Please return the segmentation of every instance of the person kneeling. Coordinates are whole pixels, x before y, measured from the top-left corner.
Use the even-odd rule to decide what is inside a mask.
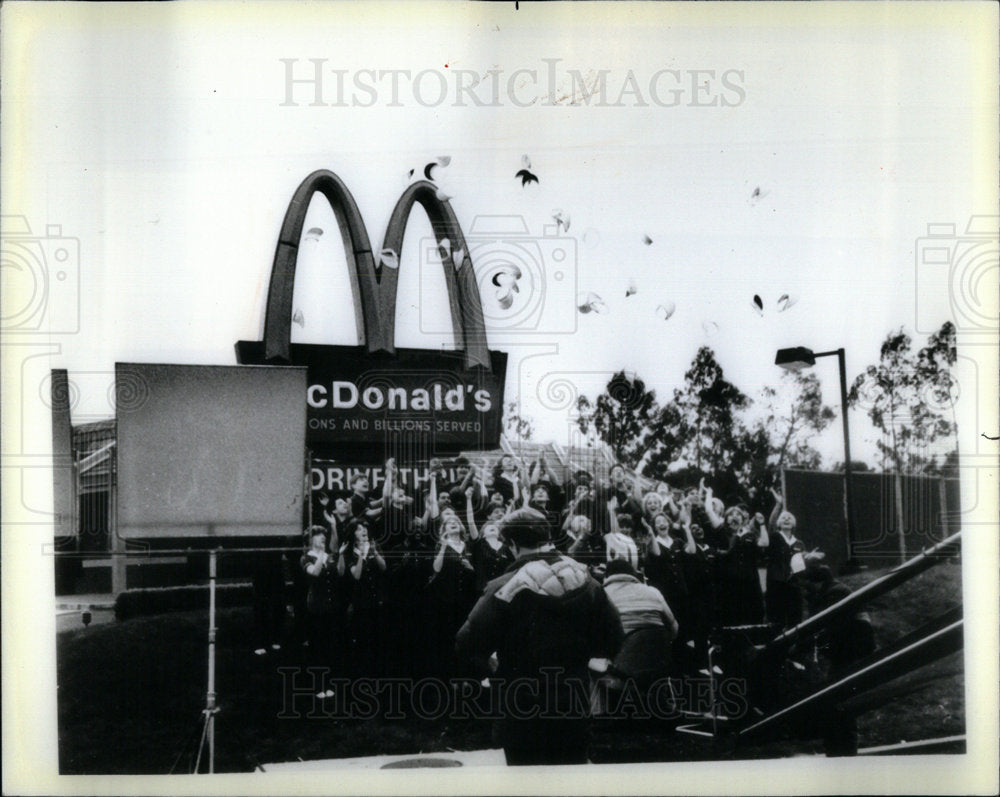
[[[637,550],[634,542],[620,533],[608,538],[608,559],[603,586],[611,602],[618,610],[625,635],[621,648],[599,683],[596,692],[598,706],[612,695],[608,693],[623,692],[627,687],[636,688],[641,696],[655,681],[669,674],[671,645],[677,633],[678,623],[659,590],[643,583],[637,570]]]

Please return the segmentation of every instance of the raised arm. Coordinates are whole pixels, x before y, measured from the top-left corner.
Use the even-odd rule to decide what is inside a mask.
[[[474,512],[472,504],[472,497],[474,493],[474,488],[470,486],[465,490],[466,498],[466,520],[469,531],[469,535],[472,540],[476,540],[479,536],[479,531],[474,516]]]
[[[434,560],[433,559],[432,567],[435,574],[442,571],[447,545],[446,540],[442,537],[440,545]]]
[[[366,553],[363,549],[361,552],[360,550],[356,563],[350,567],[351,574],[356,580],[360,580],[363,570]]]
[[[315,561],[310,563],[308,554],[303,559],[304,571],[311,576],[319,576],[322,572],[325,562],[325,558],[321,557],[317,557]]]
[[[527,507],[530,500],[530,478],[527,467],[522,461],[517,460],[518,472],[518,477],[515,483],[515,504],[519,500],[522,507]]]
[[[768,520],[768,528],[774,531],[777,519],[783,509],[784,503],[783,496],[772,488],[771,492],[775,500],[775,505]]]
[[[373,557],[379,569],[384,572],[386,569],[386,563],[378,548],[373,541],[371,544],[371,550],[373,554]]]
[[[437,476],[435,472],[432,471],[430,481],[430,493],[428,501],[428,507],[430,511],[430,519],[432,520],[437,518],[439,514],[439,508],[437,498]]]
[[[697,552],[697,544],[693,537],[690,526],[691,525],[690,512],[688,511],[686,518],[682,518],[682,528],[684,529],[686,538],[685,552],[689,554],[693,554]]]
[[[573,538],[573,541],[566,551],[571,556],[581,551],[585,550],[588,543],[588,534],[581,534],[579,537]],[[572,538],[572,534],[570,531],[570,535]]]
[[[767,526],[764,516],[759,512],[754,515],[753,522],[757,527],[758,531],[757,544],[758,548],[765,548],[769,546],[769,538]]]
[[[648,553],[656,558],[661,555],[661,548],[653,527],[646,521],[645,517],[641,517],[641,522],[647,531],[649,543],[648,544]]]
[[[549,481],[554,486],[563,487],[563,483],[549,465],[547,460],[542,456],[540,461],[545,474]]]
[[[678,516],[680,511],[675,501],[674,501],[672,492],[667,492],[664,497],[664,507],[670,509],[670,511],[674,517]]]
[[[485,468],[481,464],[477,469],[477,479],[475,483],[478,487],[478,491],[481,499],[484,502],[488,500],[489,494],[485,482]]]
[[[714,530],[724,525],[725,521],[724,517],[716,513],[713,504],[713,492],[710,487],[706,487],[705,491],[704,508]]]
[[[470,464],[462,481],[459,486],[464,493],[472,483],[475,476],[475,470]]]
[[[531,491],[529,485],[525,483],[522,483],[519,490],[520,498],[520,505],[523,509],[528,507],[531,499]]]
[[[388,458],[385,463],[385,477],[382,494],[383,506],[387,506],[391,499],[395,476],[395,463],[394,458]]]

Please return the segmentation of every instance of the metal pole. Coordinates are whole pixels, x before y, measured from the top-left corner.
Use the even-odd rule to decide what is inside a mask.
[[[887,593],[898,585],[943,562],[953,556],[961,542],[962,532],[957,532],[905,563],[854,591],[840,601],[818,612],[799,624],[781,633],[765,645],[760,655],[784,655],[785,650],[806,634],[818,631],[825,627],[833,620],[855,611],[875,598]]]
[[[963,621],[959,619],[946,627],[938,630],[898,651],[889,654],[823,687],[806,697],[761,719],[740,731],[740,737],[745,737],[789,718],[795,714],[826,702],[834,703],[888,682],[911,670],[963,648]]]
[[[216,712],[215,669],[216,615],[216,587],[217,565],[217,550],[213,549],[210,553],[209,562],[209,593],[210,599],[208,640],[209,644],[208,653],[208,676],[206,714],[207,729],[209,752],[208,759],[209,773],[214,773],[214,750],[215,746],[214,727],[214,716]]]
[[[127,589],[127,559],[122,555],[127,549],[126,541],[118,535],[118,511],[117,466],[118,454],[116,445],[115,450],[116,454],[113,460],[109,489],[109,510],[108,514],[109,522],[110,552],[112,563],[111,569],[112,591],[116,597]]]
[[[209,596],[210,600],[208,630],[208,662],[206,706],[203,712],[204,722],[193,773],[197,774],[200,768],[200,763],[206,740],[208,744],[208,770],[210,774],[214,772],[214,718],[217,711],[216,703],[215,680],[216,598],[217,549],[212,549],[209,553]]]
[[[713,737],[717,737],[718,733],[718,717],[715,696],[716,686],[715,679],[713,655],[714,645],[710,644],[707,650],[710,695],[710,707],[712,718]]]
[[[845,496],[844,509],[847,537],[847,559],[841,569],[842,573],[858,572],[861,568],[859,563],[855,556],[856,533],[854,524],[852,472],[848,412],[848,404],[846,380],[845,349],[840,347],[836,351],[838,359],[845,458],[844,471]]]
[[[313,508],[311,495],[312,491],[311,482],[311,467],[312,453],[311,449],[307,449],[306,456],[306,466],[305,487],[303,497],[307,505],[308,520],[307,524],[307,528],[313,526]]]

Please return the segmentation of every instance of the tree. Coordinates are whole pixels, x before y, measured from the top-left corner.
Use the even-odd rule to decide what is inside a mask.
[[[953,375],[952,370],[957,360],[956,331],[954,324],[947,320],[938,331],[929,336],[927,345],[918,351],[916,358],[916,370],[921,392],[921,397],[930,410],[942,414],[947,411],[950,415],[950,423],[946,422],[943,426],[932,420],[935,437],[957,434],[957,420],[955,407],[958,387]]]
[[[950,370],[956,359],[954,344],[954,326],[947,322],[939,331],[930,336],[928,344],[915,355],[911,352],[912,338],[901,328],[889,333],[881,345],[879,364],[869,366],[854,380],[848,398],[849,404],[863,406],[873,424],[884,436],[876,445],[894,471],[922,472],[934,467],[936,458],[928,452],[929,446],[941,437],[952,434],[955,430],[953,393],[955,386]],[[949,410],[952,414],[952,421],[944,416]]]
[[[647,390],[644,380],[620,370],[612,376],[602,393],[593,402],[582,394],[577,401],[577,423],[582,433],[589,436],[596,436],[610,447],[616,460],[633,469],[656,443],[656,419],[659,412],[654,390]]]
[[[507,437],[523,441],[531,440],[534,430],[532,418],[521,416],[518,402],[512,401],[506,403],[502,420],[503,430]]]
[[[773,445],[768,431],[762,424],[751,428],[740,427],[735,434],[732,464],[727,472],[715,476],[715,488],[724,499],[729,498],[728,503],[743,501],[754,511],[765,511],[770,502],[770,495],[767,488],[778,483],[777,474],[774,464],[770,461]]]
[[[581,431],[591,439],[597,438],[608,444],[617,460],[648,478],[666,479],[669,473],[683,476],[690,482],[706,476],[719,496],[731,501],[746,500],[752,486],[760,483],[760,470],[767,467],[769,440],[763,428],[748,429],[739,415],[749,404],[749,398],[727,380],[711,348],[703,347],[698,350],[684,378],[683,386],[674,390],[671,400],[659,406],[654,390],[647,389],[643,379],[621,372],[612,375],[604,392],[594,399],[582,396],[577,401],[577,422]]]
[[[895,502],[901,559],[906,557],[905,538],[905,518],[903,512],[901,474],[904,470],[911,472],[926,472],[935,469],[936,458],[928,453],[929,446],[936,440],[953,432],[955,424],[942,415],[951,402],[953,387],[951,367],[955,360],[953,325],[947,323],[929,339],[927,346],[915,355],[911,352],[912,340],[902,327],[889,333],[881,345],[878,365],[870,365],[855,379],[848,396],[849,403],[864,406],[873,424],[884,434],[876,444],[894,472]],[[944,397],[948,402],[942,407]]]
[[[650,446],[639,465],[643,474],[654,478],[665,479],[672,466],[684,457],[686,427],[681,410],[677,403],[672,400],[661,407],[656,418]],[[696,484],[701,475],[700,473],[693,479]]]
[[[780,473],[785,466],[812,469],[818,468],[821,463],[821,455],[811,444],[812,438],[823,431],[835,419],[836,414],[832,407],[823,404],[819,380],[813,372],[784,371],[778,387],[767,386],[762,391],[765,414],[760,422],[770,441],[768,460],[772,473]]]
[[[749,400],[739,389],[725,379],[723,370],[716,360],[714,352],[710,347],[701,346],[696,354],[691,366],[685,374],[684,388],[674,390],[674,402],[679,410],[681,438],[686,441],[682,450],[685,459],[697,469],[709,473],[720,473],[729,469],[732,464],[741,428],[737,412],[746,407]]]

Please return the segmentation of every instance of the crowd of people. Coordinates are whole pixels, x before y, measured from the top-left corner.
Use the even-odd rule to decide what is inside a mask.
[[[318,492],[300,562],[292,563],[293,603],[299,637],[307,643],[314,663],[348,675],[450,678],[464,666],[455,656],[455,636],[486,586],[510,568],[515,558],[503,528],[513,513],[529,508],[544,517],[549,533],[544,546],[587,567],[591,575],[629,604],[642,584],[646,603],[655,593],[661,600],[660,622],[670,640],[670,669],[678,674],[708,671],[710,633],[719,626],[793,625],[801,621],[809,582],[804,571],[814,571],[823,554],[806,551],[779,493],[773,490],[773,509],[768,519],[738,503],[727,507],[704,482],[683,490],[661,482],[647,491],[618,464],[603,484],[587,470],[578,470],[563,484],[543,455],[530,462],[506,454],[492,469],[462,457],[449,461],[434,459],[419,492],[405,489],[395,461],[385,462],[385,481],[375,494],[366,475],[355,476],[349,493]],[[277,640],[274,568],[261,567],[255,580],[260,654],[281,643]],[[759,573],[766,567],[764,586]]]

